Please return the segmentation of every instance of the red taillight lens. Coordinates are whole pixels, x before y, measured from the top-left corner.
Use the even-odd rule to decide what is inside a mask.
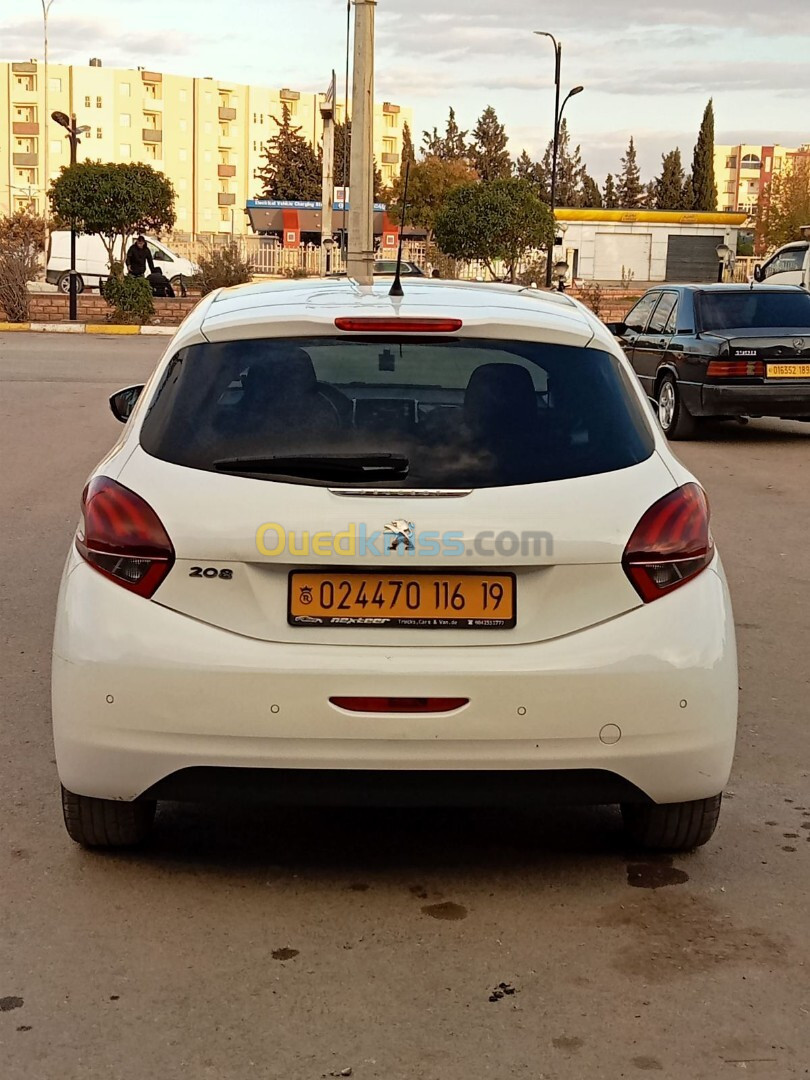
[[[86,486],[82,499],[83,524],[76,538],[76,549],[88,563],[108,578],[143,597],[150,598],[167,575],[174,561],[174,549],[164,527],[152,508],[138,495],[110,478],[98,475]]]
[[[380,333],[411,333],[434,334],[455,332],[462,327],[462,320],[453,318],[402,318],[380,317],[337,317],[334,322],[337,328],[346,331]]]
[[[418,712],[433,713],[450,712],[468,704],[469,698],[424,698],[402,697],[331,697],[329,702],[347,711],[366,713],[414,713]]]
[[[708,377],[751,377],[764,376],[765,372],[764,362],[760,360],[732,360],[728,361],[722,360],[713,360],[708,363],[706,373]]]
[[[710,517],[708,501],[702,488],[694,483],[689,483],[672,492],[654,504],[643,516],[634,530],[623,554],[623,566],[628,577],[645,603],[652,601],[676,589],[708,566],[713,556],[713,541],[710,530]]]

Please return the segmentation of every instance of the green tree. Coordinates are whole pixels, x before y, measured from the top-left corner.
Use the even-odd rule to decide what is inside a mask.
[[[336,182],[342,187],[343,181],[344,149],[346,154],[345,162],[346,166],[346,185],[351,186],[351,147],[352,129],[351,118],[345,125],[339,122],[335,124],[335,130],[334,157]],[[374,173],[373,194],[376,202],[384,195],[384,188],[381,170],[377,167],[376,158],[373,162]],[[320,199],[320,186],[318,196],[309,196],[309,198]],[[410,129],[408,133],[410,138]]]
[[[555,197],[555,205],[563,207],[576,207],[582,205],[582,186],[585,170],[581,160],[581,149],[578,144],[572,152],[570,148],[570,135],[567,125],[567,120],[563,119],[560,128],[558,151],[557,174]]]
[[[602,194],[596,181],[583,169],[581,196],[582,200],[580,204],[584,207],[595,208],[601,208],[603,204]]]
[[[272,117],[278,129],[263,147],[264,165],[256,172],[262,188],[259,197],[278,200],[318,200],[322,191],[322,167],[320,153],[300,134],[301,127],[292,127],[289,108],[283,102],[282,119]]]
[[[681,208],[685,210],[690,210],[694,209],[695,203],[695,197],[692,179],[691,175],[687,175],[684,181],[681,199]]]
[[[458,259],[481,260],[495,277],[494,263],[500,259],[506,264],[507,276],[512,282],[516,280],[518,265],[528,251],[547,247],[553,239],[554,225],[549,208],[539,199],[531,182],[524,179],[510,177],[465,185],[450,192],[436,220],[436,241],[444,253]]]
[[[52,210],[60,226],[69,228],[72,222],[78,233],[100,235],[107,251],[109,267],[115,260],[115,244],[119,242],[120,261],[124,260],[124,249],[128,238],[138,232],[159,232],[172,228],[175,222],[175,192],[171,183],[164,175],[147,164],[129,163],[107,163],[88,161],[62,168],[58,177],[51,183],[49,194]]]
[[[648,209],[655,209],[657,187],[655,180],[651,180],[643,187],[642,206]]]
[[[449,161],[430,156],[411,164],[408,192],[407,222],[426,229],[429,241],[432,239],[437,217],[448,196],[456,189],[477,180],[475,172],[463,161]],[[399,223],[401,198],[404,178],[400,177],[392,186],[391,201],[388,212],[394,222]]]
[[[756,220],[757,252],[764,252],[771,248],[802,238],[801,227],[810,223],[810,146],[807,151],[794,155],[783,173],[775,173],[759,197]]]
[[[606,177],[603,192],[603,206],[608,209],[613,209],[619,206],[618,196],[613,175],[610,172]]]
[[[470,162],[482,180],[509,179],[512,169],[511,159],[507,148],[508,139],[504,125],[499,121],[493,106],[487,106],[481,115],[473,132],[473,140],[469,152]]]
[[[711,98],[704,111],[697,142],[694,149],[692,169],[693,206],[690,208],[699,211],[717,211],[717,190],[714,173],[714,121],[713,102]]]
[[[406,120],[403,126],[401,164],[401,173],[404,173],[407,162],[414,162],[416,157],[410,127]]]
[[[545,162],[535,162],[524,148],[514,164],[514,173],[517,178],[525,180],[532,184],[541,200],[545,202],[549,201],[550,174],[546,169]]]
[[[671,210],[684,209],[683,204],[685,177],[679,148],[675,148],[662,156],[662,167],[660,176],[655,180],[655,192],[654,207],[659,210]]]
[[[619,176],[617,186],[617,196],[619,205],[623,208],[631,209],[641,207],[644,190],[641,183],[636,151],[633,137],[631,136],[626,153],[621,158],[622,170]]]
[[[450,107],[444,135],[440,135],[436,127],[431,131],[423,131],[423,153],[427,156],[437,157],[441,160],[466,160],[471,152],[467,142],[468,131],[459,129],[454,108]]]

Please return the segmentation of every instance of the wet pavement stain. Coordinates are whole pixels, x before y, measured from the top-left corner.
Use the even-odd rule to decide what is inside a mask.
[[[504,998],[504,996],[511,996],[516,993],[516,989],[511,984],[504,982],[500,982],[491,992],[488,999],[491,1002],[496,1002]]]
[[[800,827],[806,830],[810,830],[810,821],[806,822],[801,823]]]
[[[782,851],[787,852],[794,852],[797,850],[795,846],[785,845],[783,845],[781,849]]]
[[[5,1012],[22,1007],[24,1003],[24,998],[17,996],[7,996],[0,998],[0,1012]]]
[[[409,892],[418,899],[428,899],[428,893],[425,887],[420,884],[415,884],[410,886],[409,887]]]
[[[422,913],[436,919],[448,921],[457,921],[466,918],[468,911],[464,906],[449,901],[439,903],[426,905],[421,908]]]
[[[299,955],[299,950],[293,949],[288,947],[285,947],[274,950],[271,954],[272,958],[280,961],[284,961],[292,959]]]
[[[672,866],[672,859],[668,858],[654,863],[644,863],[628,864],[627,869],[627,882],[631,887],[649,889],[654,889],[686,883],[690,878],[686,872]]]
[[[632,1059],[632,1063],[636,1069],[647,1071],[656,1071],[663,1070],[663,1066],[659,1060],[650,1056],[637,1056]]]
[[[560,1036],[552,1039],[552,1044],[556,1049],[575,1052],[583,1047],[585,1041],[578,1037]]]
[[[363,892],[368,891],[370,887],[367,883],[357,882],[358,883],[353,883],[348,886],[349,891],[358,892]]]
[[[798,839],[800,834],[796,833],[783,833],[783,838],[788,839]]]

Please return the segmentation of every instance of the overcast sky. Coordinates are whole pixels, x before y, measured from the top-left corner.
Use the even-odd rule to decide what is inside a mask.
[[[587,91],[570,102],[566,115],[589,169],[601,181],[607,171],[616,171],[629,135],[634,134],[645,179],[657,170],[662,152],[678,144],[689,162],[705,101],[714,96],[718,142],[779,142],[789,145],[810,141],[810,1],[801,0],[576,0],[552,5],[535,0],[377,0],[377,96],[414,107],[416,130],[443,124],[449,104],[455,106],[462,127],[471,128],[484,106],[492,104],[506,125],[514,156],[524,148],[539,156],[551,133],[553,57],[550,41],[532,36],[532,29],[550,30],[563,42],[563,87],[583,84]],[[96,55],[108,66],[146,66],[170,72],[310,90],[325,88],[332,66],[343,79],[347,0],[114,0],[53,0],[50,18],[50,59],[83,64]],[[0,58],[10,60],[42,56],[41,0],[0,0]]]

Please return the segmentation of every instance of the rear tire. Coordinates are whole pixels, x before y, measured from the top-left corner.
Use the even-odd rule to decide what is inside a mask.
[[[62,803],[65,826],[71,839],[85,847],[131,847],[142,843],[152,831],[156,807],[155,801],[129,802],[102,799],[73,794],[62,787]]]
[[[695,801],[667,804],[622,804],[621,808],[626,832],[633,845],[650,850],[686,852],[703,845],[712,837],[718,822],[722,798],[722,793],[713,797]]]
[[[667,437],[672,440],[689,439],[695,435],[698,425],[696,419],[691,415],[683,402],[678,386],[677,378],[670,374],[665,374],[658,387],[656,397],[658,404],[658,417],[662,428]]]
[[[70,274],[66,272],[59,276],[57,283],[57,288],[61,294],[69,295],[70,287]],[[78,273],[75,275],[76,281],[76,291],[78,296],[84,291],[85,285],[82,277]]]

